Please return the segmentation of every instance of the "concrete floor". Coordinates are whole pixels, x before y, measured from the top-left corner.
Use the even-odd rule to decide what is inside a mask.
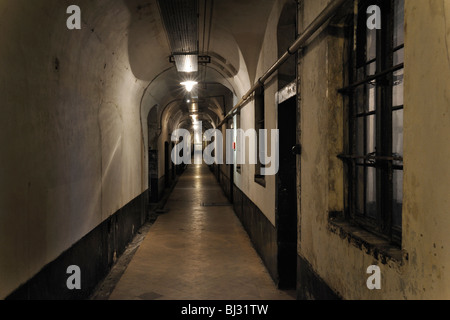
[[[293,292],[286,292],[278,290],[253,247],[246,233],[228,202],[215,178],[206,165],[191,165],[179,179],[164,208],[167,212],[159,216],[146,235],[111,294],[109,300],[267,300],[293,300]]]

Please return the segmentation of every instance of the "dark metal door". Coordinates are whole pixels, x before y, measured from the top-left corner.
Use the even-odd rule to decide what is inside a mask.
[[[170,165],[169,161],[170,161],[169,142],[165,142],[165,163],[165,185],[167,188],[170,184],[170,173],[169,169]]]
[[[295,149],[296,143],[296,121],[297,117],[296,110],[296,99],[294,97],[279,105],[278,110],[279,146],[280,165],[277,177],[277,222],[278,244],[278,259],[279,287],[285,289],[292,289],[296,287],[297,257],[297,197],[296,178],[297,174]]]

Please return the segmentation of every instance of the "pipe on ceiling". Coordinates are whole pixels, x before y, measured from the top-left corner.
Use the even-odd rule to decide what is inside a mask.
[[[241,99],[225,117],[219,124],[218,127],[222,126],[238,109],[242,108],[251,95],[259,88],[263,86],[264,82],[285,62],[294,54],[312,37],[315,32],[329,20],[344,3],[349,0],[335,0],[328,5],[304,31],[294,42],[282,56],[267,70]]]

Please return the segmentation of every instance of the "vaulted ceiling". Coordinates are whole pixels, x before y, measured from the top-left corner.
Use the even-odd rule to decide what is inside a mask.
[[[267,22],[275,0],[160,0],[125,0],[132,14],[129,30],[129,56],[132,70],[136,77],[149,83],[142,99],[142,113],[147,115],[152,107],[157,107],[160,126],[169,125],[173,128],[181,126],[188,126],[193,103],[197,103],[198,111],[198,120],[208,123],[208,127],[214,127],[233,106],[233,97],[240,98],[255,80],[257,65]],[[186,54],[190,53],[207,59],[205,63],[200,61],[197,72],[187,73],[178,71],[175,63],[171,62],[170,57],[180,53]],[[189,94],[180,83],[187,80],[195,80],[200,84]]]

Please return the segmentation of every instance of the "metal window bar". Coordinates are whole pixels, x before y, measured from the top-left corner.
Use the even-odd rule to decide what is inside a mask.
[[[356,160],[377,161],[398,161],[403,162],[403,158],[404,157],[392,155],[394,156],[378,156],[372,153],[371,154],[365,155],[353,155],[355,154],[350,155],[342,154],[338,155],[338,158],[344,160]]]
[[[386,75],[402,69],[404,68],[404,63],[401,63],[397,65],[375,74],[376,75],[369,76],[365,79],[352,84],[346,87],[339,89],[338,92],[342,94],[348,94],[352,92],[354,88],[385,76]]]

